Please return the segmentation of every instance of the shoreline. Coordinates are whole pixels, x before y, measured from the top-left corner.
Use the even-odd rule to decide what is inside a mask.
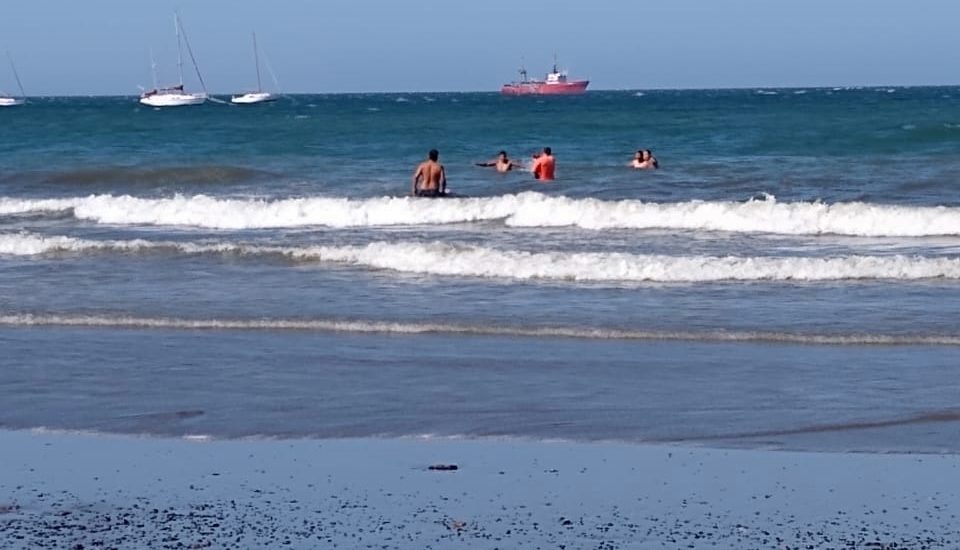
[[[960,455],[850,454],[721,449],[641,444],[429,439],[243,440],[194,440],[128,436],[0,431],[0,446],[4,449],[0,479],[0,547],[30,548],[41,542],[54,547],[154,548],[361,547],[412,549],[460,546],[471,548],[571,548],[752,547],[765,548],[906,547],[951,548],[960,543],[956,514],[960,507],[960,490],[945,483],[960,471]],[[456,471],[432,471],[429,466],[457,464]]]

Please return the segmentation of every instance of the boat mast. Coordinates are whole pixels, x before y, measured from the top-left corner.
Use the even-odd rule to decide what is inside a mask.
[[[257,33],[253,32],[253,41],[255,60],[256,69],[257,77],[257,91],[258,93],[262,92],[261,74],[259,64],[259,57],[257,43],[256,34]]]
[[[266,51],[264,51],[264,61],[267,69],[274,83],[276,90],[278,94],[282,94],[282,89],[279,83],[277,76],[273,70]]]
[[[10,64],[21,94],[21,97],[25,99],[26,97],[22,83],[12,58],[8,50],[6,53]]]
[[[179,85],[182,90],[184,84],[182,66],[182,48],[180,32],[180,25],[178,13],[175,12],[175,32],[177,39],[178,57],[177,61],[179,80]]]
[[[155,91],[159,89],[158,85],[157,66],[152,48],[151,47],[149,51],[150,55],[151,67],[152,74],[153,88]]]
[[[186,32],[181,23],[177,15],[178,37],[182,32],[183,41],[186,46],[187,50],[201,86],[205,94],[207,94],[207,89],[194,55]],[[181,84],[182,82],[182,75],[181,77]]]

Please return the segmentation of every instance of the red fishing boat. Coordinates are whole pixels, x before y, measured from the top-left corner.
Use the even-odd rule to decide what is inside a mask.
[[[502,95],[579,95],[585,93],[589,80],[569,80],[567,70],[559,70],[555,59],[552,71],[546,75],[545,80],[529,80],[525,68],[519,69],[521,80],[503,85],[501,91]]]

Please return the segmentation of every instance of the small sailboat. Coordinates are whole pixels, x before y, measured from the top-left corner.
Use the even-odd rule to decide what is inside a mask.
[[[7,56],[14,76],[20,91],[20,97],[15,97],[0,91],[0,107],[5,107],[16,106],[24,104],[26,100],[26,95],[23,88],[22,83],[12,58],[7,51]]]
[[[259,56],[259,49],[257,43],[256,34],[254,31],[253,36],[253,47],[256,71],[257,79],[257,90],[253,92],[249,92],[231,97],[231,102],[235,104],[253,104],[274,101],[278,98],[277,95],[262,91],[262,85]]]
[[[150,90],[145,90],[141,95],[139,103],[153,107],[173,107],[203,104],[208,98],[206,88],[201,74],[185,31],[180,21],[179,14],[175,13],[174,16],[178,55],[177,63],[178,67],[179,84],[160,88],[157,84],[156,65],[151,52],[151,62],[153,74],[154,88]],[[204,93],[190,93],[185,91],[182,66],[182,49],[185,44],[199,81]]]

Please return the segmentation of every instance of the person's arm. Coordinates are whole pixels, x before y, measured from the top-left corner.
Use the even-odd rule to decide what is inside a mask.
[[[493,167],[497,165],[496,161],[493,161],[489,162],[481,162],[475,163],[476,166],[481,167]]]
[[[442,164],[440,167],[441,173],[441,190],[440,188],[441,194],[446,194],[447,181],[445,172],[445,168]]]
[[[412,184],[411,195],[416,195],[418,181],[422,176],[422,164],[416,170],[413,176]]]

